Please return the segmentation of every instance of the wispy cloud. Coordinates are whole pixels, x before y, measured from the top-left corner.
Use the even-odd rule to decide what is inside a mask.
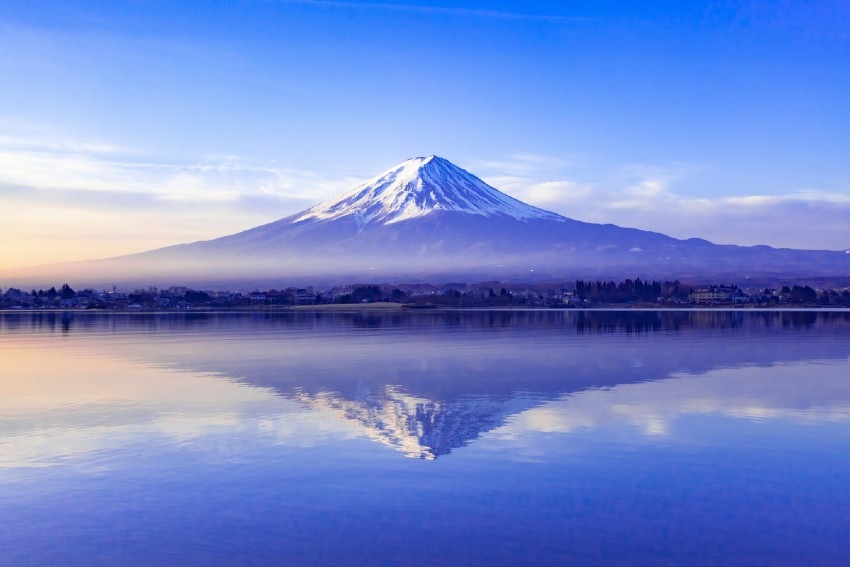
[[[159,162],[143,151],[103,142],[45,135],[40,131],[35,135],[7,135],[0,137],[0,241],[16,244],[0,249],[0,266],[18,266],[119,255],[177,243],[206,239],[233,233],[289,215],[357,185],[362,179],[347,177],[329,177],[316,172],[273,164],[255,162],[236,156],[210,156],[200,161],[181,163]]]
[[[850,194],[804,188],[787,194],[773,195],[768,194],[693,196],[682,194],[689,181],[699,176],[702,167],[686,164],[659,166],[630,165],[623,167],[609,179],[592,183],[564,178],[570,171],[541,167],[537,172],[509,159],[500,174],[497,161],[484,178],[487,182],[519,199],[578,220],[601,223],[610,223],[665,233],[678,238],[704,238],[717,243],[751,245],[765,244],[780,247],[843,250],[850,246]]]
[[[281,166],[255,163],[237,156],[210,156],[201,161],[186,163],[170,163],[151,160],[141,152],[100,142],[74,142],[63,140],[36,141],[17,137],[0,137],[0,188],[5,188],[0,195],[31,193],[61,199],[66,194],[82,199],[87,192],[100,195],[113,194],[128,198],[133,195],[142,195],[153,203],[160,201],[167,203],[186,201],[198,206],[211,202],[236,202],[246,197],[262,197],[278,201],[283,210],[307,202],[313,202],[349,188],[361,180],[352,178],[330,179],[316,172]]]
[[[469,167],[478,175],[486,175],[490,173],[501,176],[541,176],[564,170],[574,165],[576,161],[580,160],[580,156],[551,156],[527,152],[509,154],[501,159],[495,159],[477,160],[470,163]]]
[[[287,216],[357,186],[375,172],[364,172],[364,178],[333,175],[226,155],[181,163],[159,161],[147,152],[98,140],[82,140],[67,136],[50,136],[42,133],[0,136],[0,240],[16,245],[0,249],[0,266],[14,266],[119,255],[179,243],[223,236]],[[850,194],[807,188],[785,195],[758,194],[715,196],[687,196],[680,191],[701,169],[687,164],[660,166],[625,165],[608,180],[590,182],[569,178],[580,158],[575,156],[558,157],[521,153],[494,160],[465,163],[466,167],[496,187],[521,200],[583,221],[614,224],[662,232],[678,238],[700,237],[719,243],[841,250],[850,247]]]
[[[578,22],[593,21],[588,18],[562,16],[549,14],[533,14],[495,10],[455,7],[447,7],[390,3],[352,2],[332,0],[278,0],[282,3],[311,5],[363,10],[377,10],[403,12],[410,12],[424,14],[444,15],[507,20],[521,20],[559,22]]]

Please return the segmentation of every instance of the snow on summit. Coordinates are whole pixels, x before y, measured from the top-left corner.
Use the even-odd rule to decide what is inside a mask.
[[[100,287],[104,282],[173,281],[276,281],[289,277],[326,277],[336,279],[388,278],[415,279],[430,277],[490,279],[530,277],[569,278],[581,274],[626,278],[638,273],[650,277],[671,279],[683,275],[724,280],[742,273],[767,278],[833,277],[848,273],[849,254],[843,252],[721,246],[699,239],[680,240],[658,233],[570,219],[520,202],[494,189],[475,176],[441,158],[434,156],[409,159],[348,193],[301,212],[241,232],[209,240],[171,246],[127,256],[77,264],[75,273]],[[68,278],[69,268],[62,264],[51,279]],[[93,269],[99,270],[99,279],[91,280]],[[37,276],[47,280],[47,268]]]
[[[493,216],[512,217],[519,220],[540,219],[563,221],[564,217],[529,205],[510,197],[487,184],[477,177],[442,158],[433,155],[428,157],[418,157],[407,160],[369,181],[352,191],[327,201],[309,209],[294,219],[295,223],[308,220],[324,220],[337,219],[351,215],[358,225],[373,224],[390,224],[431,214],[440,211],[452,211],[488,217]]]

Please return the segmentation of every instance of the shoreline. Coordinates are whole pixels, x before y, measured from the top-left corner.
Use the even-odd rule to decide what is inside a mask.
[[[596,307],[514,307],[510,306],[498,307],[463,307],[437,306],[424,308],[395,303],[372,303],[370,304],[334,304],[291,306],[272,308],[230,308],[179,310],[128,310],[56,308],[42,309],[0,309],[0,316],[7,314],[36,314],[40,313],[55,314],[83,314],[102,315],[106,314],[125,315],[188,315],[234,313],[257,314],[308,313],[328,313],[401,312],[405,313],[464,312],[619,312],[627,311],[638,312],[676,312],[695,311],[740,312],[850,312],[850,307],[823,306],[781,306],[769,307],[727,306],[723,305],[713,306],[627,306],[607,305]]]

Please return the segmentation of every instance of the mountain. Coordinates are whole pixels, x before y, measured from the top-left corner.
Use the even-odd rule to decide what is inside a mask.
[[[473,175],[440,157],[430,156],[410,159],[350,192],[320,204],[295,216],[294,222],[340,220],[350,216],[361,228],[371,224],[385,225],[425,217],[431,214],[448,211],[486,217],[507,217],[522,221],[537,219],[564,221],[565,217],[525,204],[500,192]]]
[[[493,188],[475,176],[438,156],[411,158],[349,192],[291,216],[240,233],[211,240],[173,246],[139,254],[65,266],[66,270],[108,275],[107,280],[172,283],[180,281],[275,280],[286,277],[413,278],[438,277],[524,279],[580,277],[729,277],[740,281],[744,276],[786,278],[819,276],[834,277],[850,276],[850,254],[831,251],[814,251],[717,245],[701,239],[678,240],[655,232],[578,221],[523,203]]]

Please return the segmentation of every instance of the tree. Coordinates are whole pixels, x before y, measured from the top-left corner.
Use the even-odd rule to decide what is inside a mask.
[[[207,293],[202,291],[187,290],[184,296],[184,300],[188,303],[192,303],[196,304],[208,302],[212,300],[211,296]]]
[[[382,301],[383,297],[380,288],[374,285],[368,285],[366,286],[359,286],[352,291],[352,302],[357,303]]]
[[[391,291],[391,300],[394,302],[406,302],[408,299],[408,295],[400,289],[396,288]]]
[[[59,293],[61,298],[65,300],[72,299],[76,297],[76,293],[67,283],[63,284]]]
[[[796,303],[813,303],[817,301],[817,294],[815,290],[809,286],[802,287],[795,284],[791,290],[790,289],[791,300]]]

